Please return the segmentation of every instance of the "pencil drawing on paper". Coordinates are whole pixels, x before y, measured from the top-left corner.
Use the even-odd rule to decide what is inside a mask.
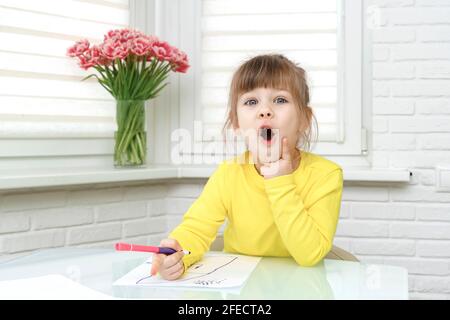
[[[119,279],[115,281],[113,285],[120,286],[167,287],[228,288],[233,288],[240,287],[250,275],[257,265],[261,258],[250,256],[234,254],[214,254],[206,253],[200,261],[190,266],[180,278],[170,281],[163,278],[160,275],[156,276],[150,276],[151,264],[151,259],[141,264],[130,271]]]
[[[193,280],[195,279],[194,283],[198,285],[207,286],[214,284],[219,284],[226,280],[226,278],[222,279],[201,279],[208,276],[213,276],[219,270],[232,263],[240,257],[234,256],[210,256],[206,257],[201,261],[192,265],[188,270],[184,276],[177,280],[178,282]],[[152,279],[150,283],[155,284],[159,282],[166,282],[166,280],[160,279],[156,277],[150,275],[137,280],[135,284],[144,284],[148,283],[148,279]],[[151,265],[151,261],[148,261],[149,269]]]

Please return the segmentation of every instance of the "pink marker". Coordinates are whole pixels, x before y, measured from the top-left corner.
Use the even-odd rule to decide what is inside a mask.
[[[118,251],[130,251],[147,252],[164,254],[169,255],[170,255],[177,252],[179,252],[174,249],[166,247],[149,246],[124,243],[116,243],[114,248]],[[187,255],[191,252],[187,250],[182,250],[186,256]]]

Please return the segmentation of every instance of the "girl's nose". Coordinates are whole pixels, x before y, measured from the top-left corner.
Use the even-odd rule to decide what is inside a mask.
[[[260,112],[259,114],[259,118],[271,118],[273,114],[269,111],[264,111],[266,112]]]

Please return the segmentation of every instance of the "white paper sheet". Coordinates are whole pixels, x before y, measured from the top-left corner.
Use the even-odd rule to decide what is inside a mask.
[[[61,275],[53,274],[44,276],[29,278],[13,280],[0,281],[0,300],[92,300],[90,299],[97,300],[114,299],[115,298],[89,288]]]
[[[241,255],[219,254],[205,254],[202,260],[190,266],[183,276],[176,280],[171,281],[163,279],[159,275],[155,276],[150,276],[151,264],[151,258],[122,277],[113,283],[114,286],[144,286],[167,287],[215,288],[235,288],[243,285],[250,275],[260,260],[260,257],[253,257]]]

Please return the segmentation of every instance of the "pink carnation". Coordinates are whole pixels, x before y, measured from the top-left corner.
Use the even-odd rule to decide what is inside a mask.
[[[171,59],[173,50],[174,48],[172,47],[166,42],[157,41],[157,42],[152,43],[150,50],[152,56],[156,57],[158,60],[163,61],[168,61]]]
[[[173,48],[172,55],[169,60],[172,65],[172,69],[176,72],[178,72],[185,73],[189,67],[187,55],[186,53],[176,48]]]
[[[77,57],[83,54],[88,50],[89,50],[90,44],[88,40],[87,39],[83,39],[78,41],[72,46],[67,49],[67,53],[66,54],[71,57]]]
[[[160,41],[158,37],[152,35],[150,36],[144,35],[145,38],[151,43],[159,42]]]
[[[122,45],[122,44],[119,39],[114,41],[112,38],[100,45],[100,49],[104,57],[110,60],[114,60],[118,58],[121,59],[125,59],[128,54],[128,49],[126,45]]]
[[[91,67],[105,62],[101,55],[101,52],[98,46],[93,46],[93,47],[83,53],[82,55],[78,56],[79,62],[80,67],[86,70]]]
[[[179,63],[174,70],[175,72],[186,73],[188,68],[191,66],[187,63],[187,61],[185,62]]]
[[[113,40],[119,39],[120,37],[120,30],[111,30],[105,35],[104,36],[104,42],[105,42],[112,39]]]
[[[147,38],[150,42],[153,37],[149,37],[145,35],[145,34],[137,30],[129,29],[119,29],[117,30],[112,30],[107,33],[104,37],[104,42],[111,40],[114,42],[118,41],[123,44],[124,43],[129,43],[136,39],[141,38]]]
[[[151,43],[146,37],[139,37],[132,40],[130,47],[130,51],[134,54],[138,56],[143,56],[149,53],[150,49]]]
[[[78,41],[72,46],[67,49],[67,56],[78,58],[79,64],[81,68],[86,69],[96,65],[102,65],[107,66],[117,59],[124,59],[131,55],[134,57],[133,61],[141,62],[145,55],[148,62],[155,58],[159,61],[169,63],[172,71],[185,73],[189,67],[188,58],[184,52],[164,41],[160,41],[156,36],[149,36],[137,30],[129,29],[118,29],[114,30],[110,30],[104,37],[103,43],[90,47],[90,42],[86,39]]]

